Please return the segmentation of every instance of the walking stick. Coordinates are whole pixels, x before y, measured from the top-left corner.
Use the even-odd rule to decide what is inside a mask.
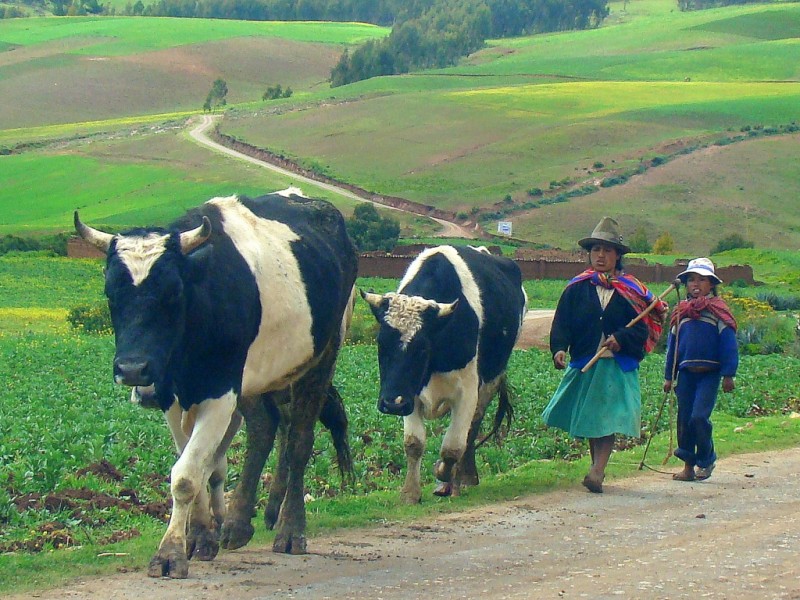
[[[664,406],[669,398],[669,394],[675,390],[675,381],[677,370],[677,356],[678,340],[680,325],[680,318],[678,314],[676,326],[673,354],[672,377],[671,381],[673,382],[670,392],[665,392],[658,412],[656,418],[651,427],[650,433],[638,470],[642,470],[645,466],[645,459],[653,438],[657,430],[657,426],[663,412]],[[672,405],[670,402],[670,417],[669,421],[670,441],[668,452],[662,462],[662,466],[666,464],[670,457],[673,449],[672,426]],[[680,280],[676,279],[672,284],[677,291],[680,285]],[[680,296],[678,293],[678,302],[674,310],[678,311]]]
[[[627,324],[625,328],[629,328],[637,323],[648,314],[671,292],[678,289],[681,283],[679,279],[675,279],[669,287],[656,298],[640,313]],[[581,370],[582,373],[586,373],[600,358],[607,348],[601,347],[597,352]]]

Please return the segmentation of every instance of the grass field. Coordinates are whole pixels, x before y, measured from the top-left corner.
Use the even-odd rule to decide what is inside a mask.
[[[17,154],[0,158],[2,189],[0,193],[0,234],[33,235],[44,231],[71,231],[73,211],[77,209],[86,222],[99,227],[107,226],[115,230],[149,224],[164,225],[191,208],[212,197],[236,194],[258,195],[298,184],[296,180],[256,166],[213,153],[189,141],[182,126],[175,128],[159,128],[135,134],[121,133],[109,139],[100,137],[88,144],[79,142],[63,145],[56,150]],[[308,194],[334,201],[344,214],[349,215],[356,204],[354,200],[303,183],[299,186]],[[407,230],[417,217],[401,216],[401,222]]]
[[[229,90],[228,103],[257,101],[268,87],[278,83],[299,93],[323,85],[345,47],[388,34],[386,29],[363,24],[331,23],[288,23],[193,19],[113,17],[50,18],[0,20],[0,42],[7,50],[0,53],[0,121],[3,129],[20,129],[49,124],[81,122],[183,110],[200,110],[215,78],[225,78]]]
[[[732,230],[748,235],[760,248],[785,249],[800,248],[800,215],[789,200],[800,194],[800,148],[796,134],[748,138],[741,129],[756,131],[800,121],[800,6],[796,3],[744,6],[684,13],[676,10],[673,0],[645,0],[633,4],[611,3],[611,16],[600,29],[491,41],[488,47],[450,69],[374,79],[330,90],[324,79],[343,46],[387,31],[358,25],[324,25],[133,19],[42,19],[0,24],[0,40],[19,46],[0,55],[0,91],[9,101],[0,106],[0,123],[21,125],[0,130],[0,146],[31,140],[46,145],[40,151],[0,158],[0,207],[11,206],[8,220],[0,218],[1,232],[37,231],[69,223],[68,214],[80,205],[110,225],[161,219],[214,194],[229,181],[251,189],[250,169],[225,166],[216,158],[182,161],[183,148],[166,156],[160,136],[145,136],[130,153],[131,140],[99,134],[133,129],[124,119],[168,119],[170,112],[198,107],[217,74],[227,78],[232,106],[222,124],[223,131],[291,157],[303,165],[377,193],[396,195],[469,215],[480,208],[513,221],[515,234],[529,241],[570,249],[605,213],[614,212],[628,236],[643,227],[652,240],[669,230],[682,254],[703,254]],[[591,186],[624,173],[627,178],[655,158],[663,164],[588,196],[532,208],[529,191]],[[269,104],[257,101],[264,86],[277,82],[297,88],[294,97]],[[45,142],[79,133],[94,135],[61,148]],[[74,171],[98,173],[87,186],[71,184]],[[18,206],[34,207],[35,222],[20,223]],[[715,143],[735,135],[748,140],[719,148]],[[24,180],[27,173],[42,173],[41,184]],[[50,94],[48,86],[68,89],[63,96]],[[489,232],[497,226],[492,217],[482,223]],[[56,188],[71,192],[54,199]],[[264,189],[256,175],[254,189]]]
[[[114,386],[111,370],[114,348],[112,336],[82,335],[56,325],[58,317],[74,305],[101,301],[102,261],[26,256],[0,256],[0,313],[5,327],[0,329],[0,413],[0,461],[0,595],[51,586],[71,577],[114,572],[115,563],[97,560],[98,552],[124,552],[129,569],[144,568],[163,531],[169,491],[167,476],[175,454],[161,415],[129,404],[125,387]],[[447,421],[428,423],[428,441],[422,473],[426,488],[421,506],[401,505],[398,492],[405,464],[400,420],[380,415],[375,407],[379,378],[374,344],[345,345],[334,381],[346,400],[356,472],[355,483],[340,491],[328,436],[319,434],[306,477],[308,490],[316,500],[309,505],[309,535],[334,527],[363,526],[383,521],[388,509],[396,521],[453,511],[567,485],[577,486],[587,462],[585,445],[542,425],[539,415],[562,375],[552,368],[548,352],[533,349],[514,352],[508,369],[517,418],[501,445],[489,443],[477,452],[482,484],[456,499],[433,498],[432,466]],[[743,356],[734,394],[721,395],[714,419],[717,451],[723,457],[735,452],[773,449],[796,444],[800,439],[800,420],[789,417],[800,408],[796,392],[800,381],[800,360],[792,356]],[[667,452],[667,418],[653,425],[662,397],[663,355],[652,354],[641,364],[644,436],[655,426],[660,432],[650,450],[651,461],[660,460]],[[526,282],[532,307],[553,306],[565,282]],[[615,455],[608,470],[612,478],[634,473],[641,457],[641,445]],[[241,464],[243,440],[237,436],[229,456],[229,484],[236,484]],[[766,263],[780,263],[784,272],[799,260],[796,253],[760,258]],[[358,285],[384,291],[394,288],[396,280],[360,280]],[[273,536],[256,523],[258,533],[253,543],[264,544]],[[102,464],[113,466],[120,479],[103,477]],[[259,491],[259,508],[263,508],[264,492]],[[360,300],[358,312],[368,312]],[[6,330],[7,320],[18,324]]]

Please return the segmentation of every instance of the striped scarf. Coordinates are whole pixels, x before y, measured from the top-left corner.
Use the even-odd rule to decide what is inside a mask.
[[[615,290],[628,301],[638,315],[646,309],[657,297],[650,290],[634,276],[622,272],[616,275],[598,272],[591,267],[572,279],[567,286],[589,279],[593,285]],[[645,352],[652,351],[661,335],[668,307],[665,302],[659,301],[655,308],[642,318],[648,329],[648,338],[645,344]]]
[[[681,301],[673,312],[671,318],[671,325],[673,328],[678,321],[678,314],[683,319],[698,319],[704,311],[708,311],[716,318],[735,331],[737,330],[737,323],[727,304],[721,298],[714,296],[706,296]]]

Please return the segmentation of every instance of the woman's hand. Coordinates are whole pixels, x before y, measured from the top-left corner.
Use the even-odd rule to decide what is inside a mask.
[[[556,352],[553,356],[553,363],[556,369],[561,370],[566,367],[566,352],[562,350]]]
[[[615,353],[620,351],[621,347],[619,343],[616,339],[614,335],[610,335],[605,341],[602,345],[610,350]]]
[[[674,383],[670,380],[665,380],[664,383],[663,387],[663,391],[666,393],[670,392],[672,389],[672,383]]]

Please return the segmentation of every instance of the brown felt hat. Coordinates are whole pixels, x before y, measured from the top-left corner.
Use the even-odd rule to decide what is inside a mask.
[[[609,217],[603,217],[589,237],[579,240],[578,244],[586,250],[590,251],[592,246],[597,243],[610,244],[619,250],[620,254],[625,254],[631,251],[631,248],[623,243],[623,238],[620,232],[618,223],[613,219]]]

